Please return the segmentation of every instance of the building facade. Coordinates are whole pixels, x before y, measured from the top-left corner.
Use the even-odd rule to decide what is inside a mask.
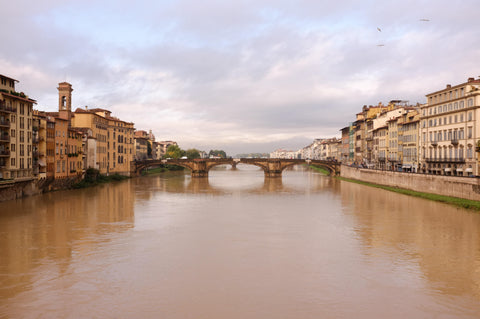
[[[421,107],[421,125],[420,129],[421,147],[421,171],[427,173],[434,174],[460,176],[479,175],[480,171],[478,163],[478,156],[476,151],[480,138],[480,81],[470,77],[467,82],[454,86],[448,85],[443,89],[426,95],[427,103]]]
[[[35,100],[31,99],[22,92],[16,92],[15,83],[19,81],[0,74],[0,180],[4,179],[17,181],[31,179],[34,177],[33,164],[33,104],[37,104]]]

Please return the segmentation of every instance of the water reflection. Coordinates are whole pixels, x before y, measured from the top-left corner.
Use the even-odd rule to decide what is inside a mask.
[[[123,232],[133,227],[134,222],[133,199],[130,195],[132,184],[128,182],[114,183],[77,191],[61,191],[33,197],[1,203],[0,218],[0,303],[25,289],[25,287],[34,284],[33,278],[38,267],[52,263],[58,265],[56,269],[57,273],[49,276],[56,276],[66,273],[76,253],[87,254],[97,248],[100,243],[109,241],[113,234]]]
[[[345,213],[355,219],[354,229],[361,241],[366,255],[386,255],[398,262],[404,260],[414,262],[419,268],[433,289],[444,295],[473,295],[480,303],[480,218],[479,214],[471,212],[444,204],[412,197],[346,182],[341,182],[341,197],[345,205],[352,208]]]
[[[174,172],[164,175],[156,175],[143,178],[141,184],[136,184],[136,197],[140,200],[146,200],[151,199],[153,195],[160,192],[219,195],[248,193],[252,194],[305,193],[303,192],[312,193],[325,191],[327,192],[338,191],[337,187],[338,181],[300,166],[296,168],[292,168],[285,170],[283,178],[265,178],[263,171],[255,167],[246,169],[241,165],[237,165],[240,166],[234,169],[227,166],[219,166],[211,170],[208,178],[192,178],[188,175],[182,172]]]

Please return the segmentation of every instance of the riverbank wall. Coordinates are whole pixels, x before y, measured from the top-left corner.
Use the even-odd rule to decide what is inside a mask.
[[[441,195],[466,199],[480,201],[480,179],[478,178],[447,176],[423,174],[410,173],[364,169],[342,165],[340,176],[348,179],[352,179],[381,185],[394,187],[421,192]]]
[[[11,181],[4,181],[0,182],[0,202],[4,201],[17,199],[51,191],[66,189],[71,189],[73,185],[82,180],[82,176],[77,176],[73,177],[56,179],[50,178],[33,179],[31,178],[23,180]]]

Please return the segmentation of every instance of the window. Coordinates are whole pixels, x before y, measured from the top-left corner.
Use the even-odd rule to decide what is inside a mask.
[[[468,107],[472,107],[473,105],[473,99],[468,99],[467,104]]]
[[[470,138],[468,139],[472,138],[472,127],[468,127],[467,130],[467,138]]]
[[[469,112],[468,115],[468,121],[472,121],[472,112]]]
[[[467,149],[467,157],[468,159],[472,159],[473,157],[473,150],[471,145],[469,145]]]
[[[454,109],[457,110],[458,108],[458,102],[455,102],[454,105]]]

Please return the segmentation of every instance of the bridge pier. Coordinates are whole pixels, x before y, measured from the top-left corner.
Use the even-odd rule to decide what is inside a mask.
[[[263,172],[265,173],[265,177],[268,178],[281,178],[282,176],[282,171],[276,170],[271,170]]]
[[[208,178],[208,171],[204,170],[192,170],[191,173],[191,177],[196,178]]]

